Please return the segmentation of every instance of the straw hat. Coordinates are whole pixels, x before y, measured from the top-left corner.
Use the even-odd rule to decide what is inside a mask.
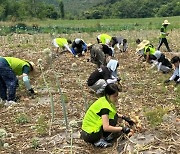
[[[32,67],[34,72],[35,70],[36,72],[36,68],[34,62],[30,61],[29,63]]]
[[[141,50],[147,45],[151,42],[147,40],[143,40],[139,45],[137,45],[136,51],[140,51]]]
[[[88,43],[87,46],[88,47],[92,46],[94,44]]]
[[[161,24],[164,25],[168,25],[171,24],[167,21],[169,20],[163,20],[165,21]]]

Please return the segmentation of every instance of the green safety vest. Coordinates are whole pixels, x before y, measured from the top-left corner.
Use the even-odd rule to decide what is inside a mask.
[[[146,51],[148,47],[150,49],[149,54],[150,55],[154,55],[156,50],[155,48],[150,45],[146,46],[145,45],[144,54],[145,56],[147,54]]]
[[[161,29],[163,29],[163,32],[166,33],[167,31],[166,27],[162,26]],[[160,38],[166,38],[166,35],[161,33],[160,36]]]
[[[60,47],[64,47],[65,44],[68,44],[67,39],[63,38],[56,38],[56,40],[55,38],[56,42]]]
[[[101,34],[100,36],[100,40],[102,44],[106,44],[106,39],[111,40],[112,37],[106,34]]]
[[[30,67],[30,64],[27,62],[18,58],[10,57],[4,57],[13,71],[16,75],[22,75],[23,74],[22,70],[23,72],[23,67],[26,65]]]
[[[110,110],[109,115],[109,119],[114,119],[115,115],[117,112],[116,107],[111,103],[109,103],[105,97],[102,97],[100,98],[91,105],[87,111],[83,120],[82,129],[83,130],[88,133],[90,134],[93,133],[99,132],[102,126],[102,117],[97,114],[98,113],[103,109],[105,108]]]

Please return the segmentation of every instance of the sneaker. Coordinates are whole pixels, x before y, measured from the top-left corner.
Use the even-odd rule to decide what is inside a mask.
[[[105,141],[109,142],[113,140],[114,138],[114,136],[112,132],[111,134],[106,137],[105,140]]]
[[[4,105],[8,107],[9,106],[17,104],[16,102],[12,101],[6,101]]]
[[[111,146],[112,146],[112,144],[107,142],[103,139],[101,139],[93,144],[97,147],[105,148]]]
[[[3,101],[0,97],[0,105],[4,105],[5,101]]]
[[[122,135],[122,133],[120,132],[118,133],[112,133],[105,138],[105,141],[110,142],[116,139]]]

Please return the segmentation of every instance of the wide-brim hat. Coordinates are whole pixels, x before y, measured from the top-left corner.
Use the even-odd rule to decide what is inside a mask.
[[[88,43],[87,46],[88,47],[92,46],[94,44]]]
[[[139,45],[137,45],[136,51],[142,50],[144,47],[150,43],[151,42],[147,40],[143,40]]]
[[[163,20],[165,21],[161,24],[164,25],[168,25],[171,24],[167,21],[169,20]]]

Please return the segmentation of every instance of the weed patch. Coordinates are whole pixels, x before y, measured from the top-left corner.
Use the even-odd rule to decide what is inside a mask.
[[[162,119],[164,115],[168,112],[168,109],[167,108],[163,108],[159,106],[159,107],[156,108],[152,110],[153,109],[150,109],[146,111],[145,110],[145,115],[151,126],[155,127],[156,126],[160,125],[162,123]]]
[[[15,120],[17,124],[21,124],[22,125],[28,123],[29,123],[30,119],[29,121],[30,118],[26,115],[27,114],[21,113],[19,114],[18,114]]]
[[[36,127],[36,131],[38,135],[43,136],[47,134],[48,129],[48,125],[45,119],[45,115],[40,115],[40,116],[37,121]]]

